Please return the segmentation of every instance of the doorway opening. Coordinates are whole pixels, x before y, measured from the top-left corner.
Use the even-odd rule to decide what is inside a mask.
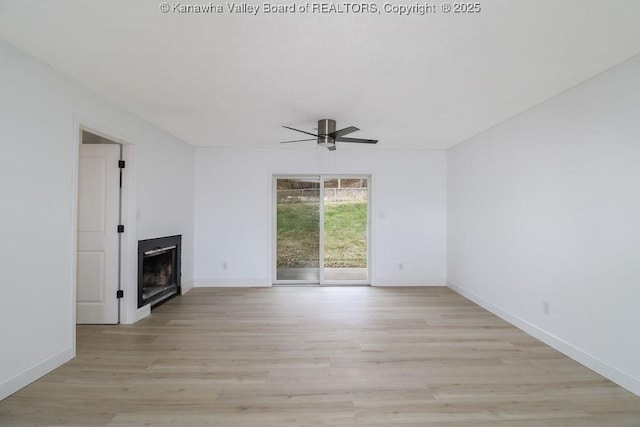
[[[275,176],[273,182],[275,222],[274,229],[274,284],[340,285],[369,284],[370,270],[369,254],[370,216],[370,176],[343,175],[335,176],[309,175],[307,176]]]
[[[78,168],[77,244],[76,263],[76,324],[117,324],[120,320],[121,235],[123,231],[121,207],[122,201],[122,145],[116,142],[81,129]]]

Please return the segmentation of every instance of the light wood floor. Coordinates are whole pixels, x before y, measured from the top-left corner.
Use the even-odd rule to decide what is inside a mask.
[[[279,287],[260,289],[196,289],[156,309],[149,318],[130,326],[80,326],[77,330],[77,358],[0,403],[0,425],[61,425],[239,426],[471,426],[640,426],[640,399],[445,288]]]

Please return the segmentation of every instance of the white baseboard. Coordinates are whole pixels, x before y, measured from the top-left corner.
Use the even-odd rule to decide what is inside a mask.
[[[137,309],[135,315],[135,322],[136,322],[150,315],[150,303],[146,305]]]
[[[67,348],[36,365],[10,378],[1,384],[0,385],[0,400],[2,400],[62,365],[75,357],[73,348]]]
[[[188,281],[188,282],[181,284],[181,290],[180,295],[184,295],[194,288],[194,282],[192,281]]]
[[[253,279],[197,279],[193,281],[194,287],[270,287],[273,285],[268,281]],[[381,278],[372,282],[370,286],[378,286],[382,287],[391,286],[396,286],[400,287],[405,286],[423,287],[440,286],[446,286],[446,280],[443,278],[418,278],[414,279],[398,278]]]
[[[267,281],[255,279],[195,279],[194,282],[194,287],[271,287],[272,285]]]
[[[136,310],[134,323],[144,318],[145,318],[151,314],[151,306],[152,305],[148,304],[142,307],[141,307]],[[185,294],[192,289],[193,289],[194,285],[193,281],[189,281],[181,285],[180,290],[180,296]]]
[[[454,291],[464,297],[470,300],[530,335],[536,338],[581,364],[610,380],[640,397],[640,380],[633,377],[625,373],[576,347],[560,338],[517,316],[485,300],[477,295],[447,281],[447,286]]]
[[[386,287],[399,286],[397,287],[412,286],[421,287],[444,286],[446,285],[446,280],[442,278],[377,278],[372,282],[372,286]]]

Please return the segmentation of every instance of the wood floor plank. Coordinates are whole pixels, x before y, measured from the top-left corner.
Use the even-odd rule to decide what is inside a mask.
[[[304,426],[475,427],[492,426],[551,427],[640,426],[640,398],[563,355],[446,288],[278,287],[263,289],[240,288],[196,289],[157,308],[149,317],[133,325],[77,327],[77,358],[0,402],[0,426],[234,426]]]

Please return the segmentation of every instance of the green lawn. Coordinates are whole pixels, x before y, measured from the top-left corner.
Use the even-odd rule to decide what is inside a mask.
[[[277,252],[277,267],[318,267],[319,249],[319,215],[318,204],[297,202],[295,203],[278,203],[277,208],[277,227],[278,233]]]
[[[364,201],[354,203],[325,203],[325,267],[367,267],[367,244],[366,239],[367,205]],[[278,267],[317,267],[319,254],[319,219],[318,204],[300,203],[280,203],[277,208],[278,230]]]

